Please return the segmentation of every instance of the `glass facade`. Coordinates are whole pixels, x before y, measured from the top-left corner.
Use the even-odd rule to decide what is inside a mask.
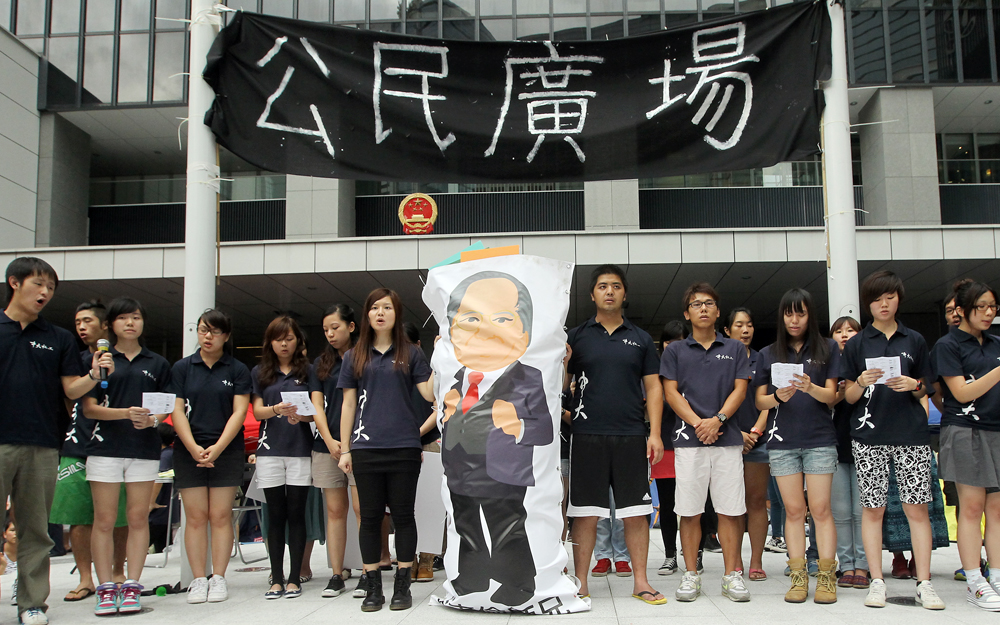
[[[186,195],[186,177],[182,175],[166,176],[107,178],[91,178],[89,206],[98,206],[184,203]],[[282,174],[273,174],[266,172],[256,173],[223,173],[220,185],[220,201],[237,201],[283,199],[286,197],[286,177]]]
[[[977,184],[1000,183],[1000,134],[994,133],[949,133],[936,136],[939,174],[939,184]]]

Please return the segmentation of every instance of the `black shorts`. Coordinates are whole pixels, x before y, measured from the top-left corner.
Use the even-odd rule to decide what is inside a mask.
[[[608,518],[610,514],[610,500],[609,487],[614,494],[615,514],[617,519],[651,514],[653,510],[649,486],[650,467],[646,454],[646,437],[641,435],[623,436],[572,434],[570,445],[570,492],[567,517],[597,517]]]
[[[189,452],[178,439],[173,459],[174,467],[174,485],[176,489],[207,487],[211,488],[224,487],[237,487],[242,485],[245,465],[244,445],[241,437],[237,437],[220,455],[216,460],[213,468],[199,467]]]

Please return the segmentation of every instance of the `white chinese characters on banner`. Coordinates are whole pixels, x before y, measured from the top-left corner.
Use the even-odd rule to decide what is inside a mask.
[[[555,614],[590,610],[589,601],[577,596],[577,584],[562,572],[568,558],[560,539],[562,527],[558,432],[566,335],[563,328],[568,310],[573,264],[520,254],[437,267],[429,272],[423,296],[439,327],[440,340],[436,342],[432,358],[442,440],[441,458],[444,470],[441,491],[448,515],[445,596],[431,598],[442,605],[466,610]]]

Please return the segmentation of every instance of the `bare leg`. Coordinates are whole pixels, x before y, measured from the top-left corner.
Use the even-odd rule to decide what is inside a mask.
[[[151,500],[154,482],[126,482],[127,502],[126,512],[129,524],[129,532],[126,549],[127,556],[127,571],[130,579],[138,581],[142,573],[149,546],[149,504]]]
[[[982,549],[983,535],[981,523],[983,514],[986,510],[988,497],[985,488],[971,486],[955,483],[961,505],[957,515],[957,531],[958,547],[963,569],[968,570],[975,570],[979,568]],[[990,543],[991,533],[986,532],[987,543]],[[990,551],[987,544],[987,555]],[[986,525],[989,526],[989,518]]]
[[[750,569],[763,569],[762,556],[767,537],[768,522],[767,505],[768,501],[767,488],[770,475],[769,470],[769,465],[765,463],[744,463],[745,498],[747,511],[747,526],[751,547]]]
[[[720,543],[722,547],[725,566],[727,576],[737,570],[743,570],[741,547],[744,530],[744,521],[743,516],[730,516],[719,513],[718,517],[719,529],[718,534]],[[687,558],[687,550],[685,550],[685,558]]]
[[[647,565],[649,541],[649,526],[647,516],[641,516],[623,518],[625,539],[632,563],[634,584],[633,595],[645,591],[653,592],[657,599],[663,595],[651,587],[647,577]]]
[[[300,578],[304,579],[312,577],[311,562],[311,556],[315,543],[314,539],[310,541],[306,541],[303,555],[302,564],[300,568]]]
[[[862,508],[862,538],[869,566],[872,579],[883,579],[882,568],[882,525],[885,507],[876,508]]]
[[[833,474],[822,474],[810,475],[806,474],[806,479],[809,509],[815,525],[815,534],[819,559],[834,559],[836,555],[836,527],[833,520],[831,508],[831,494]]]
[[[80,581],[73,593],[86,588],[92,590],[96,589],[92,573],[91,537],[92,525],[75,525],[70,528],[69,534],[75,562],[79,573]]]
[[[193,577],[198,578],[206,577],[206,563],[208,543],[209,489],[205,487],[179,489],[180,495],[184,509],[186,520],[186,525],[184,533],[184,541],[186,553]]]
[[[343,564],[346,547],[346,523],[348,511],[348,499],[347,488],[330,488],[324,490],[326,503],[327,521],[326,535],[328,556],[333,574],[342,574]]]
[[[684,561],[686,571],[694,573],[697,571],[697,559],[699,546],[702,534],[701,527],[701,514],[689,517],[681,517],[679,528]]]
[[[208,519],[211,526],[212,556],[212,562],[213,574],[224,577],[228,566],[234,541],[234,535],[232,523],[232,507],[236,492],[236,487],[218,487],[208,489]]]
[[[786,516],[785,533],[785,541],[788,549],[787,554],[789,559],[805,558],[806,544],[806,536],[804,527],[806,516],[806,504],[802,472],[797,474],[776,477]]]
[[[573,524],[573,535],[574,543],[573,548],[575,573],[581,585],[579,593],[584,596],[589,594],[588,577],[591,560],[596,542],[596,533],[598,517],[575,517]]]
[[[933,539],[932,529],[928,512],[928,504],[909,504],[903,503],[902,506],[908,521],[911,536],[912,554],[915,561],[918,581],[930,580],[930,564]]]
[[[101,584],[113,581],[112,572],[112,566],[114,546],[112,537],[117,514],[120,484],[90,481],[94,504],[94,522],[91,533],[91,552],[98,583]],[[148,516],[148,503],[146,509]]]

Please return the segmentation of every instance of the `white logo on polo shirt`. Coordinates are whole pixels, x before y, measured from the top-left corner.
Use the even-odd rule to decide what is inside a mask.
[[[905,357],[912,362],[914,361],[913,357],[906,352],[905,351],[900,353],[901,357]]]
[[[637,342],[629,340],[630,339],[624,338],[623,337],[622,341],[624,344],[636,347],[641,347],[641,344]]]
[[[723,354],[716,354],[716,358],[720,360],[736,360],[731,356]]]
[[[157,381],[157,378],[151,374],[148,370],[142,370],[142,373],[147,377],[153,380],[153,381]]]
[[[964,416],[968,417],[971,416],[975,420],[979,422],[980,418],[975,412],[975,400],[970,402],[968,406],[963,407],[961,410]],[[970,384],[975,381],[975,376],[969,375],[967,381],[966,379],[966,384]]]
[[[584,405],[583,400],[584,392],[589,380],[586,376],[585,371],[581,371],[580,376],[576,382],[580,392],[578,405],[575,409],[573,419],[581,417],[585,420],[589,417],[583,412]]]
[[[34,341],[30,341],[29,343],[33,348],[46,350],[50,351],[54,351],[54,349],[42,343]]]
[[[222,380],[222,384],[229,387],[233,387],[234,386],[232,382],[228,380]]]
[[[647,493],[646,493],[643,498],[643,501],[652,501],[651,496]]]

